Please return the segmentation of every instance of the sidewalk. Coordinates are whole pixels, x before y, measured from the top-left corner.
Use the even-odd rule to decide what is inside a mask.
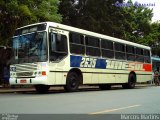
[[[0,85],[0,93],[9,93],[22,92],[31,92],[36,90],[32,87],[31,89],[31,87],[27,88],[22,87],[20,88],[21,87],[17,88],[5,87],[4,89],[4,87]]]
[[[13,88],[9,87],[5,88],[4,87],[0,85],[0,94],[3,93],[9,93],[24,92],[35,92],[36,91],[35,88],[30,86],[31,87],[26,87],[22,86],[24,87]],[[136,84],[136,87],[147,87],[156,86],[154,84]],[[84,89],[85,88],[89,89],[94,88],[98,89],[98,86],[80,86],[80,89]],[[63,90],[63,87],[56,87],[58,86],[54,87],[55,86],[51,87],[50,86],[50,90],[57,90],[55,91],[59,90]],[[117,88],[115,87],[121,88],[121,86],[119,85],[113,85],[113,88]]]

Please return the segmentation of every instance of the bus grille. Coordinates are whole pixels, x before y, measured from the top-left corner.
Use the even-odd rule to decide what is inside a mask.
[[[33,72],[19,72],[21,73],[16,73],[17,77],[24,76],[32,76],[33,74]]]

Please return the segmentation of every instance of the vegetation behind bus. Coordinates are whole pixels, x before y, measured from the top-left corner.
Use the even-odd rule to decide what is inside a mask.
[[[0,29],[0,45],[5,45],[7,40],[12,37],[14,33],[16,28],[29,24],[37,22],[47,21],[51,21],[60,22],[62,18],[60,14],[58,14],[58,6],[59,0],[45,0],[41,1],[29,0],[24,1],[18,0],[11,0],[7,1],[5,0],[1,0],[0,3]]]
[[[153,53],[160,55],[160,53],[158,48],[160,39],[160,23],[151,23],[151,21],[153,14],[152,10],[144,7],[135,7],[134,5],[129,7],[117,7],[113,4],[117,1],[113,0],[106,1],[102,0],[80,0],[79,2],[72,0],[45,0],[37,2],[32,0],[28,1],[22,1],[18,0],[10,1],[6,1],[2,0],[0,3],[0,12],[1,10],[0,17],[1,15],[0,24],[1,29],[0,32],[0,45],[4,45],[9,38],[13,35],[16,28],[29,24],[37,22],[51,21],[56,22],[62,22],[65,24],[87,30],[92,31],[122,39],[143,44],[154,47]],[[124,0],[116,0],[121,3]]]
[[[114,37],[124,39],[128,41],[139,43],[145,45],[150,46],[155,49],[153,49],[153,53],[159,55],[160,57],[159,47],[156,44],[160,42],[160,23],[156,22],[152,23],[151,20],[153,16],[153,12],[151,9],[143,7],[135,7],[134,5],[127,7],[117,7],[114,5],[116,1],[122,2],[124,0],[111,0],[107,1],[103,0],[83,0],[79,1],[79,4],[74,4],[74,0],[63,0],[60,4],[59,10],[60,12],[63,16],[63,24],[65,24],[76,27],[91,31],[92,31]]]

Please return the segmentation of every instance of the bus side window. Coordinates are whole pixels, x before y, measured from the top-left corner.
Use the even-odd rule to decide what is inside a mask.
[[[143,49],[137,47],[136,50],[136,61],[140,62],[144,62],[144,57],[143,54],[144,56]]]
[[[86,47],[86,55],[93,56],[101,56],[100,49],[100,39],[95,37],[87,36],[85,37]]]
[[[54,33],[51,32],[50,35],[50,60],[53,61],[57,61],[63,58],[65,57],[63,56],[66,56],[68,52],[67,45],[67,37],[65,35]]]
[[[144,50],[144,62],[146,63],[150,63],[151,62],[150,58],[151,59],[150,55],[150,51],[148,50]]]
[[[71,31],[69,35],[70,43],[70,52],[74,54],[80,54],[84,55],[85,53],[84,38],[85,37],[81,34],[76,33],[72,32]]]
[[[102,57],[113,58],[114,58],[113,44],[113,42],[111,41],[102,39],[101,41],[101,45]]]
[[[50,43],[51,51],[54,52],[67,52],[67,37],[64,35],[52,33],[50,33]]]
[[[135,61],[135,50],[134,46],[127,45],[126,48],[126,50],[127,60],[131,61]]]
[[[67,53],[68,49],[67,51],[67,37],[65,35],[57,34],[56,47],[56,49],[57,51]]]
[[[114,46],[115,44],[115,57],[116,59],[120,59],[125,60],[126,59],[125,52],[125,45],[121,43],[115,42]]]

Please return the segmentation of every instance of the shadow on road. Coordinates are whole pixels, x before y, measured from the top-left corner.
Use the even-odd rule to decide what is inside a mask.
[[[96,86],[83,86],[79,88],[76,92],[67,92],[62,88],[64,87],[59,88],[59,86],[57,90],[57,87],[51,87],[49,91],[46,93],[43,94],[65,94],[63,93],[67,94],[74,93],[89,92],[94,92],[101,91],[99,92],[104,91],[108,92],[111,91],[119,91],[124,90],[122,91],[127,90],[134,90],[132,89],[123,89],[121,85],[117,85],[115,86],[111,86],[113,87],[109,90],[102,90],[98,88],[100,87]],[[30,96],[30,94],[43,95],[41,94],[36,92],[36,90],[32,90],[30,91],[18,91],[15,93],[20,94],[29,94]],[[144,89],[148,87],[152,87],[154,86],[144,85],[139,85],[134,88],[135,89]]]

